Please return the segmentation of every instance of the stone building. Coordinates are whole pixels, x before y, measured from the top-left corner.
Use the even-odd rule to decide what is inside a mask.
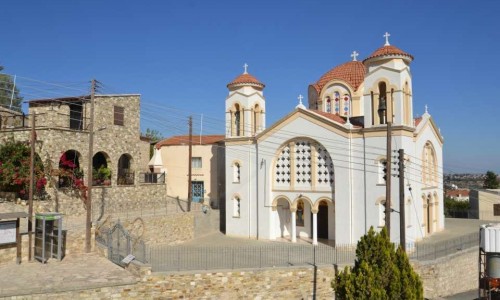
[[[358,62],[356,51],[350,56],[354,58],[331,69],[309,86],[308,107],[302,104],[302,96],[295,109],[277,122],[266,128],[266,100],[263,93],[265,85],[246,70],[227,85],[229,92],[225,102],[226,130],[226,234],[234,236],[269,239],[283,239],[295,242],[300,238],[318,243],[318,239],[337,244],[355,244],[371,227],[382,228],[385,224],[386,178],[384,170],[398,167],[394,165],[387,166],[386,147],[388,124],[392,123],[392,138],[393,150],[404,149],[406,170],[404,207],[400,207],[397,177],[393,177],[391,189],[391,239],[399,242],[399,211],[405,210],[407,243],[416,241],[444,229],[442,159],[443,137],[427,109],[421,118],[414,118],[412,77],[410,67],[413,56],[390,44],[386,33],[386,43],[363,60]],[[391,157],[398,157],[393,151]]]
[[[470,213],[470,217],[476,219],[485,220],[500,221],[500,189],[472,189],[469,193]]]
[[[140,95],[96,95],[94,103],[94,136],[92,162],[94,171],[93,190],[93,200],[106,200],[108,207],[116,206],[125,201],[135,201],[146,198],[157,197],[164,197],[165,191],[164,179],[156,180],[152,185],[151,174],[148,168],[149,154],[149,139],[140,136]],[[89,140],[90,106],[90,95],[80,97],[72,97],[44,99],[29,101],[29,120],[16,126],[4,127],[0,130],[0,140],[11,138],[22,141],[29,141],[31,118],[35,118],[36,142],[36,153],[42,161],[48,181],[46,190],[52,201],[52,209],[67,213],[82,213],[84,209],[82,203],[74,193],[75,180],[80,180],[87,185]],[[162,176],[158,173],[154,178]]]

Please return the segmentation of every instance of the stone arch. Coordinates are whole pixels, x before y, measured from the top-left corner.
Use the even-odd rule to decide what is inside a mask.
[[[437,157],[434,145],[431,141],[426,141],[422,150],[422,155],[421,159],[422,163],[422,182],[428,186],[437,186]]]
[[[92,159],[93,183],[91,183],[95,186],[106,185],[111,185],[111,170],[110,172],[111,161],[108,154],[104,151],[100,151],[95,153]]]
[[[80,167],[81,154],[77,150],[72,149],[62,152],[59,159],[58,168],[59,177],[58,182],[58,187],[74,187],[78,180],[83,180],[84,175]]]
[[[278,202],[281,199],[286,200],[288,202],[290,209],[292,206],[292,202],[287,196],[283,195],[279,195],[274,198],[272,204],[272,210],[275,211],[277,210]]]
[[[120,157],[118,161],[117,184],[120,185],[133,185],[134,183],[133,159],[131,155],[127,153],[123,153]]]
[[[319,209],[320,203],[323,202],[327,202],[328,205],[333,205],[335,204],[333,200],[331,198],[325,197],[320,197],[320,198],[316,200],[313,207],[312,206],[313,211],[316,211],[316,213]]]
[[[308,203],[312,209],[314,205],[312,201],[310,198],[303,195],[300,195],[294,199],[291,205],[291,209],[297,209],[297,205],[300,200],[301,200]]]

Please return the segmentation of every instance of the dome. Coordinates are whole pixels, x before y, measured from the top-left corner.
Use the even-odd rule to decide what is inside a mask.
[[[246,85],[255,87],[261,89],[265,87],[265,85],[252,75],[247,73],[243,73],[237,77],[226,86],[229,88],[231,88],[239,86],[244,86]]]
[[[374,58],[380,58],[384,57],[389,58],[402,58],[406,60],[412,61],[414,59],[412,55],[407,53],[396,47],[391,45],[386,45],[374,51],[370,56],[369,56],[365,59],[362,61],[365,62]]]
[[[323,75],[317,82],[312,85],[316,90],[319,94],[324,86],[330,81],[335,79],[343,81],[347,83],[355,90],[359,87],[364,80],[365,75],[366,71],[365,67],[363,63],[359,61],[350,61],[332,69]]]

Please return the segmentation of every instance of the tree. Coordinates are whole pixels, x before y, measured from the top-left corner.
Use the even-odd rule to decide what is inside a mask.
[[[21,106],[23,98],[20,95],[19,89],[14,84],[12,77],[6,74],[0,74],[0,106],[7,108],[11,106],[11,99],[12,101],[12,105],[11,109],[17,111],[21,111]],[[0,72],[5,68],[0,65]]]
[[[16,141],[12,138],[7,140],[4,144],[0,145],[0,190],[18,193],[20,197],[25,198],[27,195],[29,190],[30,158],[30,149],[27,144],[19,141]],[[36,154],[35,158],[34,169],[35,190],[34,191],[37,195],[42,196],[45,194],[45,186],[47,182],[43,169],[43,164],[40,158]]]
[[[356,259],[354,267],[347,267],[337,275],[331,284],[335,291],[336,299],[423,299],[423,289],[422,282],[417,274],[412,269],[405,251],[400,247],[396,251],[394,245],[390,240],[384,227],[380,233],[376,233],[372,226],[368,233],[360,239],[357,245],[356,252]]]
[[[492,171],[487,171],[486,176],[486,177],[483,184],[483,188],[488,189],[498,189],[500,185],[499,181],[497,177],[498,175],[496,174]]]
[[[151,140],[150,149],[150,157],[151,159],[154,153],[154,144],[159,141],[163,139],[163,137],[161,133],[158,130],[154,129],[147,128],[145,133],[142,133],[142,135],[150,139]]]
[[[142,135],[152,140],[150,141],[152,142],[156,142],[162,139],[163,139],[162,135],[158,130],[154,129],[147,128],[145,133],[142,133]]]

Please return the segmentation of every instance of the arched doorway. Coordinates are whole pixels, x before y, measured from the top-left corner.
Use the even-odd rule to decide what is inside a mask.
[[[131,168],[132,164],[132,157],[128,154],[122,154],[119,159],[118,164],[118,169],[117,184],[120,185],[133,185],[134,183],[134,174]]]
[[[324,200],[323,200],[319,203],[318,210],[317,222],[318,230],[318,238],[321,239],[328,239],[329,237],[329,219],[328,202]]]

